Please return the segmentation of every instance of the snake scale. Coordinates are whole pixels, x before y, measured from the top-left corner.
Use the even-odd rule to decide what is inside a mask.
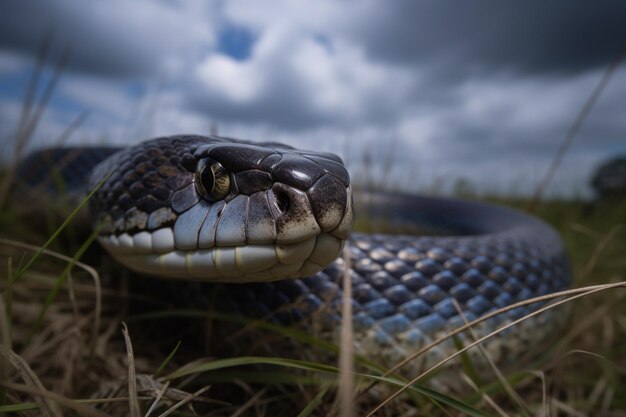
[[[332,154],[300,150],[277,143],[254,143],[215,136],[169,136],[150,140],[127,148],[92,148],[56,149],[34,153],[21,164],[21,176],[30,176],[33,183],[49,175],[50,165],[74,155],[60,170],[69,187],[97,188],[90,203],[101,243],[113,257],[132,270],[152,276],[173,279],[239,283],[221,285],[220,305],[232,312],[285,325],[302,324],[309,329],[314,319],[332,340],[339,334],[344,260],[339,255],[348,241],[351,270],[354,341],[356,352],[393,364],[456,326],[513,303],[564,289],[570,284],[570,272],[564,248],[556,232],[544,222],[510,208],[453,199],[420,197],[386,192],[355,194],[355,208],[373,222],[380,221],[399,230],[419,230],[421,235],[352,233],[353,198],[350,178],[340,158]],[[498,362],[512,361],[553,330],[553,314],[543,314],[527,321],[485,345]],[[537,305],[521,307],[489,319],[475,330],[480,335],[537,309]],[[450,342],[428,352],[414,368],[422,369],[456,348]]]

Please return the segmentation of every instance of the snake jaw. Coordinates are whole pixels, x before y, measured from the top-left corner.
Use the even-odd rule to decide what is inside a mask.
[[[336,156],[306,151],[297,151],[281,144],[255,145],[238,142],[226,142],[220,138],[187,137],[186,142],[191,144],[191,150],[178,149],[179,158],[166,160],[158,155],[160,146],[173,146],[166,138],[156,139],[126,150],[93,172],[100,173],[113,166],[125,166],[126,172],[107,181],[95,197],[95,205],[100,213],[99,220],[107,225],[99,242],[122,263],[133,270],[160,277],[233,282],[268,281],[306,276],[316,273],[338,256],[352,228],[352,195],[347,172]],[[118,204],[111,200],[113,190],[128,187],[127,195],[136,195],[140,202],[151,201],[159,184],[155,179],[154,171],[175,189],[169,198],[169,204],[145,214],[146,204],[126,210],[120,217]],[[224,170],[219,174],[230,176],[230,191],[222,199],[216,200],[216,194],[207,192],[207,184],[213,185],[206,171],[208,164]],[[125,161],[140,160],[139,151],[151,150],[157,163],[153,166],[142,163],[136,166]],[[136,182],[130,185],[123,181],[129,178]]]
[[[301,242],[285,244],[246,245],[205,249],[185,250],[177,249],[174,243],[173,232],[168,228],[162,228],[153,233],[141,232],[132,236],[127,234],[99,238],[100,243],[123,264],[133,270],[154,276],[215,282],[264,282],[309,276],[320,271],[340,254],[345,242],[329,233],[322,233]],[[162,253],[154,253],[154,249],[161,249]]]
[[[303,194],[291,194],[294,199],[289,208],[297,213],[270,223],[263,236],[263,222],[247,222],[245,217],[233,216],[230,212],[242,213],[241,208],[248,206],[248,213],[259,213],[259,209],[250,211],[252,198],[241,196],[228,203],[220,202],[211,204],[201,202],[179,216],[173,228],[162,228],[150,233],[143,231],[133,235],[126,233],[100,237],[101,244],[123,264],[133,270],[155,276],[218,282],[233,282],[270,281],[309,276],[321,270],[340,254],[351,229],[353,218],[351,191],[348,187],[345,212],[333,230],[324,233],[314,220],[304,223],[299,227],[291,227],[290,223],[305,215],[312,215],[309,205],[304,205]],[[195,234],[184,230],[189,229],[196,230]],[[279,186],[280,191],[286,192],[284,186]],[[304,210],[299,204],[309,208]],[[269,201],[267,196],[261,200]],[[270,190],[269,195],[275,192]]]

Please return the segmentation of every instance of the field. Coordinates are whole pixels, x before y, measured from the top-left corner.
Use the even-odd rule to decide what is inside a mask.
[[[355,379],[358,389],[355,401],[337,386],[340,377],[344,387],[350,376],[339,375],[337,347],[292,330],[266,325],[259,334],[270,343],[278,336],[291,339],[298,350],[319,352],[315,355],[303,354],[301,362],[285,358],[222,357],[219,353],[220,340],[214,339],[214,327],[236,319],[217,316],[208,319],[207,311],[173,309],[162,290],[137,292],[136,279],[103,255],[84,228],[80,214],[58,233],[63,217],[51,209],[33,216],[17,198],[11,197],[3,203],[0,215],[0,308],[0,415],[79,415],[83,416],[166,415],[232,415],[365,415],[393,393],[402,380],[392,378],[380,384],[382,370],[361,360],[356,368],[370,376]],[[538,354],[534,363],[507,375],[497,384],[484,384],[472,374],[472,363],[464,363],[467,393],[461,395],[432,392],[419,382],[380,409],[376,415],[579,416],[626,416],[626,293],[623,288],[626,275],[626,200],[593,202],[569,201],[542,201],[533,211],[560,231],[570,255],[575,278],[574,288],[613,283],[623,284],[567,303],[567,325],[551,346]],[[523,209],[528,203],[524,199],[483,198]],[[372,381],[380,381],[374,390],[365,390]]]

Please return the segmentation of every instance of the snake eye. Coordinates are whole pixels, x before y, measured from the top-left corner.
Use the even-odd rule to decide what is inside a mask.
[[[213,200],[220,200],[228,195],[230,188],[230,175],[220,163],[210,158],[203,158],[198,164],[195,175],[195,181],[198,192],[204,197]]]

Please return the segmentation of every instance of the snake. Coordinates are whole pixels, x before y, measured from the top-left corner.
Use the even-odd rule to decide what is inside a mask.
[[[92,193],[89,204],[100,244],[122,265],[139,274],[171,280],[213,283],[221,289],[220,304],[230,312],[287,326],[299,325],[310,330],[315,322],[324,336],[336,341],[341,332],[341,311],[345,273],[351,288],[353,344],[357,352],[393,364],[455,328],[515,303],[566,289],[572,281],[567,255],[558,233],[542,220],[512,208],[474,201],[379,191],[355,191],[341,158],[331,153],[298,149],[275,142],[259,143],[217,136],[179,135],[151,139],[129,147],[58,148],[33,154],[21,164],[22,175],[37,178],[49,177],[50,165],[74,155],[59,171],[68,184]],[[520,323],[485,344],[489,353],[500,363],[514,361],[552,333],[559,319],[549,312]],[[481,336],[538,309],[542,302],[519,307],[491,317],[474,330]],[[429,366],[458,347],[451,340],[428,351],[411,372]],[[352,233],[355,212],[364,214],[368,224],[380,224],[395,233]],[[461,334],[461,341],[472,336]]]

